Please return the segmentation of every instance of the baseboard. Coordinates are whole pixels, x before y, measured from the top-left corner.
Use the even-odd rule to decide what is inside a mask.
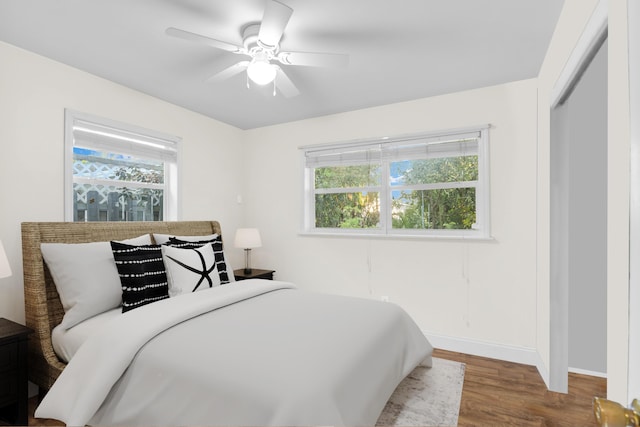
[[[570,373],[574,373],[584,375],[602,378],[607,378],[607,374],[602,372],[593,371],[576,368],[569,367],[568,370]]]
[[[542,362],[537,352],[534,348],[512,346],[474,340],[451,337],[422,331],[433,346],[440,349],[506,361],[539,367]]]
[[[426,332],[422,331],[430,342],[435,348],[478,356],[528,365],[536,367],[547,388],[549,388],[549,372],[538,352],[533,348],[513,346],[468,339],[458,338]],[[607,373],[592,371],[576,368],[569,368],[569,372],[579,374],[603,378],[607,378]]]
[[[538,372],[548,389],[550,382],[549,372],[540,355],[535,348],[512,346],[469,339],[459,338],[441,335],[422,331],[430,342],[435,348],[489,358],[533,366],[537,368]],[[597,377],[606,378],[606,373],[591,371],[575,368],[569,368],[569,372]]]

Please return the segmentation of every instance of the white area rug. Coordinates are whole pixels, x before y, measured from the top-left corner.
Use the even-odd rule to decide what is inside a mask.
[[[402,381],[391,397],[377,422],[377,426],[457,426],[464,377],[465,365],[461,363],[433,357],[433,367],[430,368],[420,365]]]

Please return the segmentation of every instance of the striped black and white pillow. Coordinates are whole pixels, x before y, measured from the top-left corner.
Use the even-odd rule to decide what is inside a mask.
[[[223,250],[223,246],[221,236],[218,235],[217,237],[211,240],[195,241],[197,242],[185,241],[172,237],[171,237],[166,245],[181,248],[198,248],[206,244],[212,244],[216,262],[216,268],[218,272],[221,284],[226,284],[230,283],[231,279],[228,269]]]
[[[148,245],[134,246],[112,241],[111,246],[122,287],[122,313],[126,312],[144,305],[168,298],[168,283],[160,245]]]

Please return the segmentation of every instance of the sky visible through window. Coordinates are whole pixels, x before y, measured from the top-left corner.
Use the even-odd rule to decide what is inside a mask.
[[[413,165],[413,162],[409,160],[403,160],[405,161],[393,162],[390,165],[390,185],[393,186],[405,185],[405,173],[411,169]],[[395,200],[401,197],[401,191],[392,191],[392,199]]]

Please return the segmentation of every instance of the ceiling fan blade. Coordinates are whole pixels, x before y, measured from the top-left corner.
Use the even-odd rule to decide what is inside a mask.
[[[276,66],[277,70],[276,72],[275,85],[286,98],[291,98],[296,96],[300,94],[298,89],[281,68]]]
[[[303,52],[281,52],[276,59],[283,64],[318,67],[346,68],[349,62],[349,55],[345,54],[325,53]]]
[[[227,79],[232,77],[246,70],[251,61],[241,61],[232,65],[213,75],[206,80],[207,83],[213,83],[220,82]]]
[[[211,38],[184,30],[172,27],[165,29],[165,33],[170,36],[186,40],[200,43],[220,49],[235,53],[240,53],[243,47],[238,46],[222,41]]]
[[[276,47],[281,39],[287,24],[293,12],[291,8],[275,0],[267,0],[265,11],[262,20],[258,36],[260,42],[270,47]]]

